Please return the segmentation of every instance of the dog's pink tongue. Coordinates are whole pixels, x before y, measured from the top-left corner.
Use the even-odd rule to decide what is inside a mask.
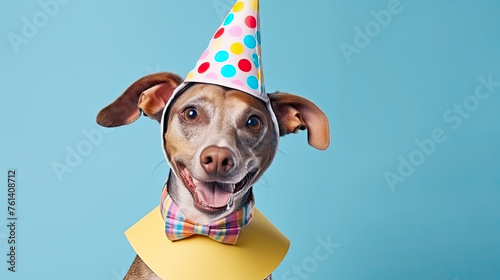
[[[210,207],[215,208],[220,208],[226,206],[229,202],[230,198],[232,194],[232,191],[226,190],[228,186],[223,185],[216,183],[209,183],[203,182],[193,179],[193,181],[196,187],[195,192],[199,200],[204,204]]]

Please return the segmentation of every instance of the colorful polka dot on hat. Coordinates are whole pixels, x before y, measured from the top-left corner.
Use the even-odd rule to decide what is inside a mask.
[[[183,93],[192,83],[208,83],[238,90],[249,94],[264,101],[272,121],[272,126],[276,134],[279,135],[279,126],[269,98],[265,91],[261,53],[261,40],[259,6],[259,0],[238,0],[211,39],[208,47],[199,58],[194,68],[189,73],[183,83],[178,86],[165,106],[161,123],[162,136],[166,133],[166,115],[175,97]],[[164,155],[168,161],[165,139],[162,137]],[[278,150],[277,144],[274,153]]]
[[[215,84],[243,91],[261,99],[267,102],[268,98],[265,91],[261,55],[261,42],[259,8],[259,0],[242,0],[237,1],[221,25],[211,39],[208,47],[201,55],[194,69],[190,71],[184,83],[198,82]]]

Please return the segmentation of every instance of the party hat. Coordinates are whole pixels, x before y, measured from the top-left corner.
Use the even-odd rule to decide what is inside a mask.
[[[261,100],[265,103],[272,121],[272,126],[276,135],[279,135],[279,128],[276,116],[272,108],[270,100],[265,90],[261,54],[260,7],[259,0],[238,0],[211,39],[208,46],[199,58],[195,66],[189,73],[184,81],[174,90],[173,94],[165,106],[161,123],[163,148],[164,154],[168,162],[165,139],[163,136],[167,131],[166,117],[173,100],[191,85],[195,83],[204,83],[217,85],[242,91],[251,95]]]
[[[187,76],[184,82],[178,89],[179,92],[188,84],[195,82],[215,84],[239,90],[250,94],[268,103],[268,98],[265,91],[261,55],[261,41],[259,7],[259,0],[243,0],[237,1],[221,25],[211,39],[208,47],[202,54],[197,62],[195,67]]]

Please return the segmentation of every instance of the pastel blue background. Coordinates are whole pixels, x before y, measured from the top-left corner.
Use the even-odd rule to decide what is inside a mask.
[[[289,254],[274,274],[277,280],[318,279],[500,279],[500,125],[500,86],[495,89],[455,130],[442,116],[455,105],[471,99],[481,76],[500,82],[500,5],[498,1],[457,1],[401,0],[399,14],[393,14],[387,26],[372,30],[370,44],[347,58],[339,46],[344,42],[354,46],[355,27],[363,29],[375,19],[369,11],[387,9],[390,0],[352,1],[309,1],[261,0],[263,55],[267,89],[293,92],[313,100],[323,109],[331,120],[332,144],[327,152],[319,152],[307,146],[305,133],[283,138],[275,162],[255,188],[258,207],[293,241]],[[7,234],[5,225],[0,227],[0,279],[121,279],[135,255],[122,232],[158,204],[160,188],[168,172],[161,150],[158,124],[145,118],[129,126],[106,131],[82,160],[59,180],[51,165],[55,162],[66,164],[67,152],[88,140],[83,132],[100,130],[95,121],[96,112],[113,100],[136,79],[154,71],[172,71],[185,75],[192,67],[234,1],[170,1],[69,1],[16,52],[8,37],[11,32],[21,35],[24,16],[30,20],[43,10],[37,1],[4,1],[0,4],[1,104],[1,181],[5,182],[7,168],[18,168],[18,273],[8,273],[6,264]],[[429,139],[436,128],[444,130],[446,137],[414,172],[391,189],[384,176],[387,171],[398,175],[399,156],[419,155],[415,140]],[[336,243],[336,247],[324,262],[315,259],[318,238]],[[0,187],[0,225],[6,224],[6,187]]]

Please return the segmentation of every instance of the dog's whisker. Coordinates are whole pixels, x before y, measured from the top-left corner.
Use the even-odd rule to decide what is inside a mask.
[[[278,155],[279,154],[289,161],[292,161],[292,159],[290,155],[283,151],[279,149],[277,151]]]
[[[167,162],[165,160],[161,160],[153,169],[153,171],[152,171],[148,180],[148,182],[151,182],[152,177],[156,170],[157,169],[163,164]]]
[[[273,186],[270,184],[269,183],[266,176],[264,175],[262,175],[260,180],[258,182],[259,184],[264,186],[265,187],[270,188]]]

